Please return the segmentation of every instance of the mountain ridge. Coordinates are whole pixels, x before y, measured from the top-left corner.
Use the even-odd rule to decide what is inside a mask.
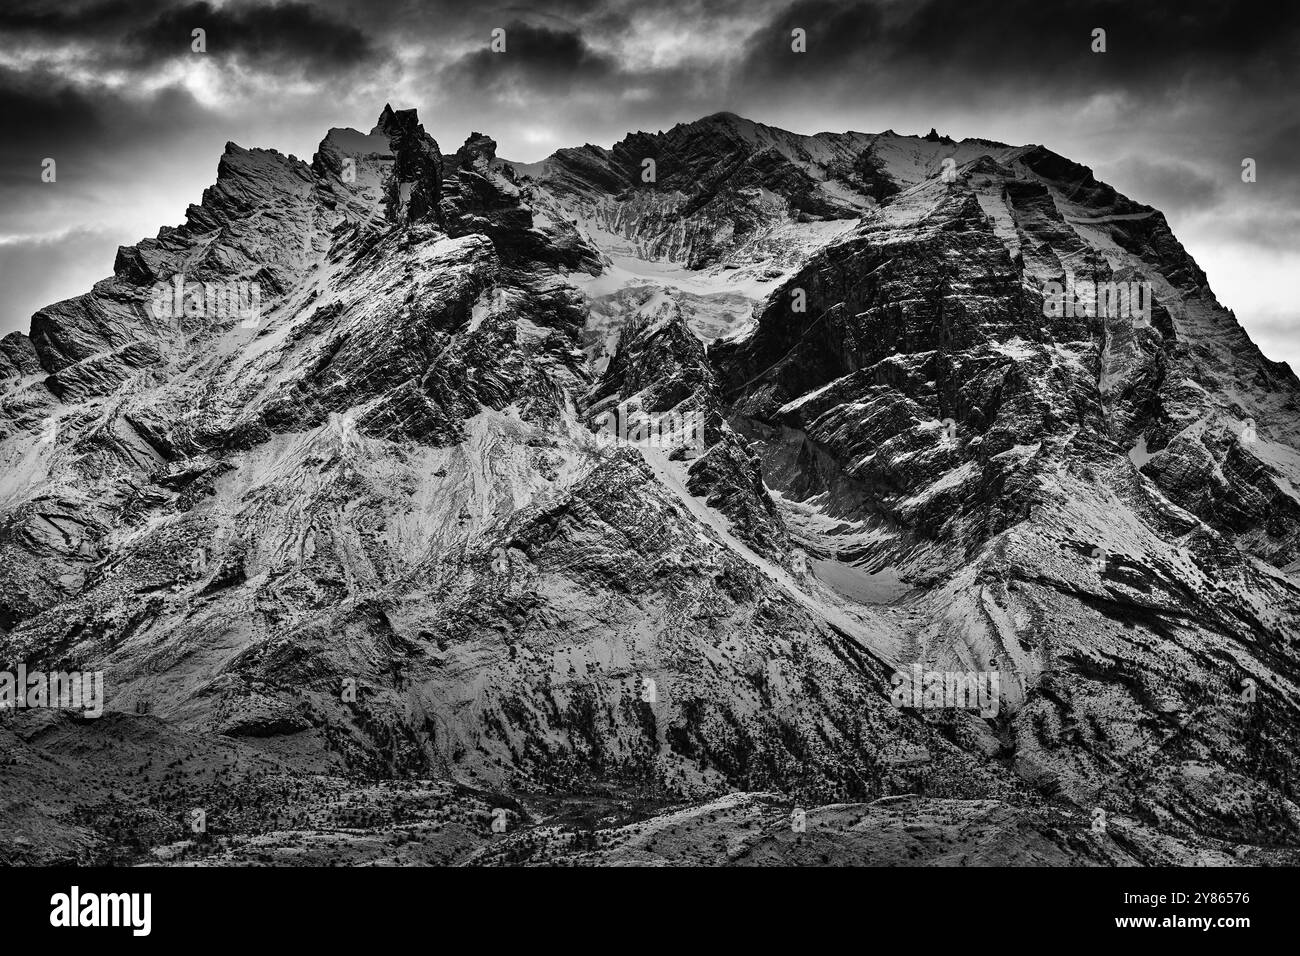
[[[130,754],[155,736],[202,785],[236,857],[269,827],[282,849],[314,838],[322,792],[359,780],[390,810],[413,781],[427,781],[466,861],[494,860],[480,802],[507,801],[526,829],[500,852],[610,863],[629,854],[553,840],[549,800],[595,799],[619,819],[605,837],[623,847],[665,806],[741,807],[778,855],[793,853],[773,806],[859,804],[868,818],[901,793],[919,793],[918,814],[955,814],[996,861],[1006,820],[1032,829],[1045,859],[1190,861],[1222,854],[1293,860],[1300,820],[1291,792],[1300,735],[1300,380],[1260,354],[1155,209],[1125,197],[1046,148],[860,133],[797,135],[724,114],[515,166],[482,133],[445,155],[411,110],[384,109],[372,132],[330,129],[311,162],[227,144],[216,179],[180,225],[118,252],[113,278],[34,315],[31,335],[0,339],[1,661],[106,672],[110,745]],[[57,853],[98,860],[125,853],[113,788],[88,787],[70,814],[29,804],[6,831],[48,833]],[[938,672],[999,672],[998,713],[900,710],[889,703],[890,674],[918,662]],[[50,793],[41,761],[78,765],[76,718],[31,711],[4,715],[0,730],[25,790]],[[178,794],[148,773],[133,788],[155,808],[126,827],[140,846],[171,859]],[[264,765],[268,800],[286,809],[274,827],[233,809],[234,780],[199,753]],[[1051,289],[1076,280],[1147,288],[1144,310],[1051,309]],[[257,315],[212,314],[205,287],[257,283]],[[1122,849],[1073,823],[1100,808],[1125,836]],[[150,296],[180,276],[185,309],[158,316]],[[829,841],[854,855],[856,824],[827,811]],[[657,436],[641,443],[607,436],[609,414]],[[11,839],[0,856],[28,858]]]

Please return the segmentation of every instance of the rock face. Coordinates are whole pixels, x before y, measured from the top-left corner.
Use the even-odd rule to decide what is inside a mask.
[[[525,165],[504,161],[482,133],[445,155],[410,110],[385,110],[371,133],[332,129],[311,162],[228,144],[214,184],[181,225],[119,252],[112,278],[35,314],[30,332],[0,341],[0,668],[104,672],[107,714],[97,720],[46,709],[2,711],[0,860],[176,860],[195,792],[210,808],[218,843],[192,850],[247,861],[243,841],[297,847],[327,825],[337,792],[356,795],[355,843],[333,858],[374,861],[373,835],[395,827],[426,849],[403,858],[424,862],[903,862],[917,858],[916,825],[972,845],[928,863],[1297,861],[1300,823],[1292,792],[1300,749],[1300,381],[1258,352],[1155,210],[1131,201],[1050,150],[931,135],[792,134],[726,114]],[[981,710],[897,707],[896,673],[996,674],[994,705]],[[687,831],[756,831],[734,859]],[[555,815],[563,800],[592,801],[577,838]],[[509,808],[515,836],[493,831],[490,808]],[[810,847],[783,821],[805,806]],[[243,802],[252,770],[262,814]],[[863,841],[864,820],[891,838]]]

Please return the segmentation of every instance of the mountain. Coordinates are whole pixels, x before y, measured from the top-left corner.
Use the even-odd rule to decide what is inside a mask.
[[[525,164],[504,161],[482,133],[445,154],[411,111],[385,108],[371,132],[331,129],[311,161],[228,143],[212,186],[180,225],[118,252],[113,277],[33,315],[30,333],[0,340],[0,669],[104,673],[104,716],[46,707],[0,710],[0,861],[25,862],[892,863],[1268,863],[1300,861],[1295,769],[1300,751],[1300,380],[1259,353],[1156,210],[1129,199],[1046,147],[884,133],[796,135],[726,113]],[[980,675],[990,699],[899,698],[910,674]]]

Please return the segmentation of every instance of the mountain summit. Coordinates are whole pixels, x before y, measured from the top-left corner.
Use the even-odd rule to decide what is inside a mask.
[[[355,862],[788,862],[810,853],[791,817],[822,834],[817,853],[853,863],[1296,862],[1300,823],[1293,789],[1300,756],[1300,382],[1287,366],[1264,359],[1156,210],[1125,197],[1050,149],[930,135],[787,132],[726,113],[525,164],[503,160],[484,133],[445,154],[412,111],[385,108],[372,132],[331,129],[311,162],[228,144],[213,184],[180,225],[118,252],[113,277],[33,315],[30,332],[0,339],[0,671],[103,673],[105,715],[21,704],[0,710],[0,755],[7,761],[0,861],[173,861],[193,855]],[[213,836],[194,841],[180,820],[204,807]],[[954,705],[949,690],[970,676],[980,695]]]

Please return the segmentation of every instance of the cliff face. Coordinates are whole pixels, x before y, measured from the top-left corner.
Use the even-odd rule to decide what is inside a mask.
[[[114,276],[33,316],[31,334],[0,341],[0,666],[104,672],[108,715],[96,722],[36,709],[0,715],[13,793],[45,796],[73,778],[66,811],[12,802],[5,832],[45,834],[39,846],[0,839],[0,856],[16,860],[130,858],[123,845],[163,846],[180,838],[174,817],[198,790],[233,843],[273,829],[287,845],[325,824],[318,810],[346,775],[385,811],[366,826],[395,826],[417,780],[428,820],[459,821],[443,858],[499,863],[572,854],[591,862],[647,861],[646,825],[665,860],[719,862],[663,804],[713,800],[683,814],[756,831],[749,858],[800,861],[785,821],[788,809],[920,793],[912,819],[946,820],[976,846],[971,862],[1292,860],[1300,829],[1291,789],[1300,746],[1296,644],[1300,605],[1300,384],[1288,367],[1264,360],[1155,210],[1135,203],[1043,147],[854,133],[799,136],[726,114],[527,165],[504,162],[483,134],[446,156],[411,112],[385,109],[374,131],[331,130],[311,163],[229,144],[214,184],[180,226],[118,253]],[[929,671],[997,674],[996,712],[899,709],[890,702],[891,676],[917,662]],[[544,827],[554,795],[580,795],[618,808],[600,847],[555,838]],[[854,822],[829,809],[809,814],[845,859],[912,858],[905,833],[875,849],[859,845]],[[234,810],[239,764],[257,767],[264,816]],[[498,839],[481,818],[493,804],[540,828]],[[147,753],[174,755],[186,793],[133,764]],[[860,812],[888,829],[906,822],[878,803]],[[124,820],[123,791],[153,808]],[[1123,846],[1090,825],[1099,809]],[[370,859],[360,840],[338,858]],[[1012,851],[1006,833],[1034,834]]]

